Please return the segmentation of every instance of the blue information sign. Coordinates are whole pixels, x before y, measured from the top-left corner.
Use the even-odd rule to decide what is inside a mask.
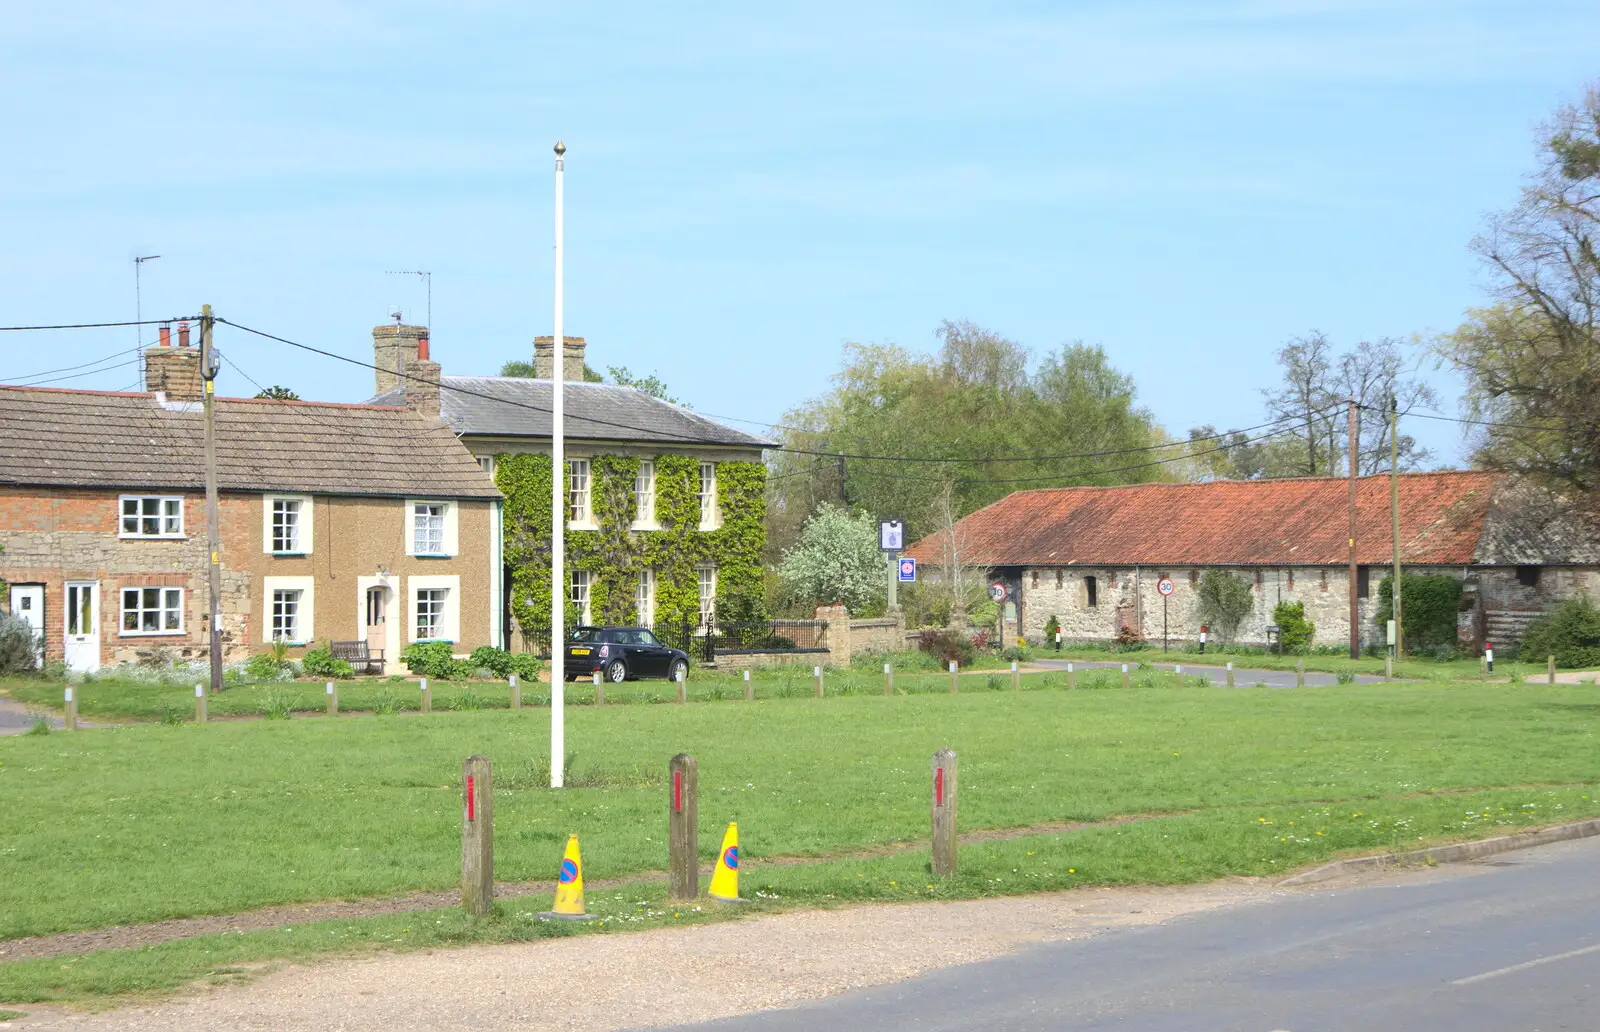
[[[903,557],[898,560],[898,581],[903,582],[915,582],[917,578],[917,562],[915,558]]]

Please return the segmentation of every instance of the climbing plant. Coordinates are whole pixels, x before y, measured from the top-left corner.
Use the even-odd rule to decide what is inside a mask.
[[[717,486],[722,525],[715,531],[700,531],[699,459],[668,454],[654,457],[656,530],[631,530],[637,515],[635,489],[640,460],[631,456],[602,455],[591,458],[591,508],[596,529],[566,532],[567,565],[589,573],[591,618],[600,623],[632,623],[636,617],[635,590],[641,570],[655,570],[655,619],[664,626],[696,621],[699,607],[698,566],[713,563],[718,569],[718,612],[731,621],[764,618],[761,554],[765,544],[765,467],[759,463],[727,462],[717,464]],[[511,610],[524,633],[542,645],[548,645],[551,544],[551,460],[548,455],[500,454],[495,461],[495,480],[506,499],[504,513],[504,556],[511,575]],[[579,618],[574,608],[569,610],[569,623]]]

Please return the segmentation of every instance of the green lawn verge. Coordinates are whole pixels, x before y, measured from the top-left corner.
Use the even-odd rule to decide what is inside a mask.
[[[1384,659],[1365,656],[1354,661],[1346,655],[1262,655],[1210,649],[1205,653],[1174,649],[1163,653],[1159,646],[1114,651],[1091,648],[1075,648],[1065,645],[1060,653],[1046,649],[1029,649],[1031,659],[1072,659],[1107,662],[1129,662],[1221,666],[1232,660],[1236,668],[1292,670],[1303,660],[1306,670],[1331,673],[1348,672],[1376,676],[1384,674]],[[1476,680],[1481,668],[1477,658],[1461,658],[1453,660],[1404,659],[1395,665],[1395,675],[1402,679],[1432,681]],[[1496,662],[1493,677],[1498,679],[1517,678],[1530,681],[1545,677],[1545,662],[1529,663],[1501,659]]]

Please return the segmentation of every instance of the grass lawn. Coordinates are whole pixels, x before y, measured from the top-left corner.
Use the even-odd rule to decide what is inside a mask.
[[[0,939],[290,902],[451,888],[459,880],[459,765],[474,751],[495,761],[496,873],[502,881],[552,877],[568,832],[581,834],[588,880],[623,878],[665,868],[665,761],[680,750],[699,757],[702,859],[711,860],[727,820],[740,821],[746,895],[761,890],[775,907],[865,899],[945,898],[1117,883],[1168,883],[1280,872],[1347,851],[1378,850],[1598,815],[1600,698],[1590,686],[1381,685],[1289,690],[1203,688],[1146,672],[1128,692],[1110,672],[1065,692],[1062,679],[1031,675],[1024,691],[943,692],[949,679],[929,674],[926,691],[883,699],[877,678],[845,697],[569,709],[569,787],[558,792],[542,787],[548,771],[548,711],[537,709],[134,726],[0,740]],[[404,915],[99,954],[0,964],[0,1001],[67,999],[176,984],[228,964],[321,951],[547,935],[520,915],[546,902],[510,901],[495,921],[474,923],[447,913],[425,928]],[[959,751],[962,832],[1155,814],[1157,820],[964,844],[959,875],[938,883],[927,875],[927,851],[857,857],[928,835],[928,757],[945,744]],[[591,906],[612,926],[702,918],[670,916],[660,884],[591,891]],[[816,864],[764,865],[773,857],[828,858]]]
[[[1335,673],[1344,671],[1379,676],[1384,673],[1384,659],[1369,657],[1353,660],[1346,655],[1266,655],[1231,652],[1213,647],[1205,653],[1176,649],[1163,653],[1159,646],[1113,651],[1103,649],[1077,648],[1064,644],[1061,651],[1035,648],[1027,650],[1030,659],[1080,659],[1084,660],[1222,666],[1231,660],[1237,668],[1292,670],[1302,661],[1308,671]],[[1432,681],[1477,680],[1481,671],[1478,658],[1462,658],[1453,660],[1403,659],[1395,665],[1395,676],[1402,679]],[[1531,663],[1498,659],[1492,677],[1501,680],[1519,677],[1527,681],[1542,679],[1546,673],[1545,661]]]

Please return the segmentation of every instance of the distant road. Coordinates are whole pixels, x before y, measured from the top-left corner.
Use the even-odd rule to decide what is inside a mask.
[[[1008,1032],[1070,1032],[1074,1030],[1304,1032],[1449,1030],[1453,1032],[1533,1032],[1600,1029],[1600,839],[1586,839],[1341,889],[1286,893],[1269,901],[1085,939],[1035,947],[1013,956],[935,972],[915,980],[851,993],[818,1004],[693,1026],[705,1032],[797,1032],[801,1030],[1004,1030]]]

